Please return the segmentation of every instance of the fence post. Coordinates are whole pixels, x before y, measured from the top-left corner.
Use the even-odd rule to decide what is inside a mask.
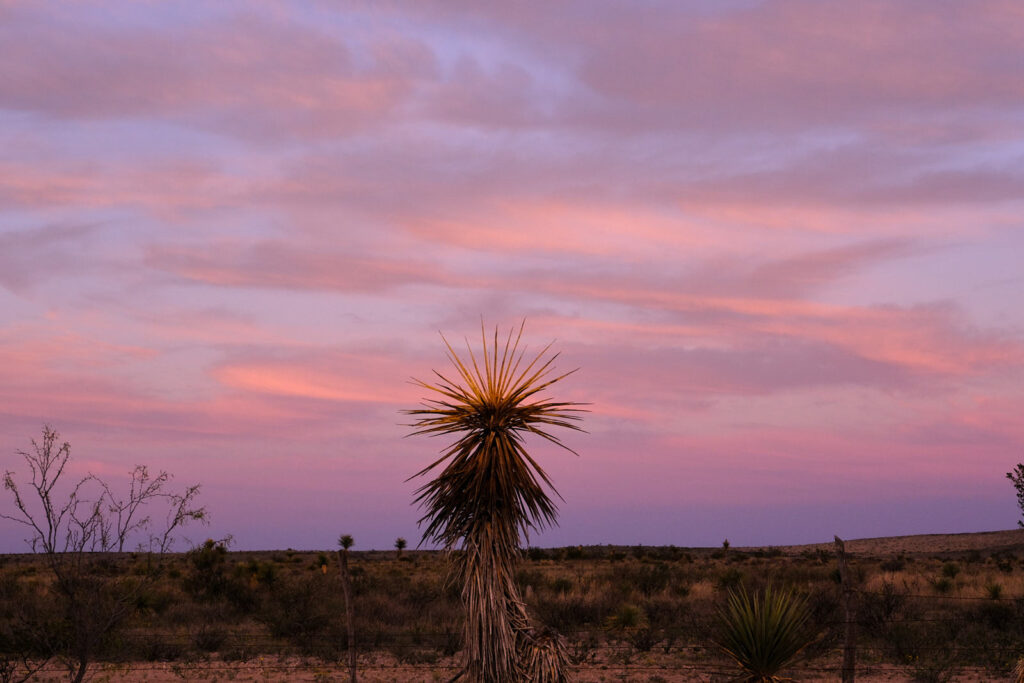
[[[834,537],[843,596],[843,604],[845,616],[844,652],[842,670],[842,683],[854,683],[856,663],[856,630],[854,594],[854,589],[847,564],[844,542],[837,535]]]

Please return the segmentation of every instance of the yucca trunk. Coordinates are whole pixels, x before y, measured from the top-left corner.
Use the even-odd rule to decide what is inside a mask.
[[[462,599],[466,613],[465,629],[466,659],[466,673],[469,680],[484,683],[496,683],[522,680],[517,644],[521,639],[520,635],[528,626],[525,607],[519,597],[515,579],[515,557],[510,557],[507,548],[493,542],[496,525],[482,524],[477,538],[467,538],[460,553],[455,556],[456,575],[462,584]]]

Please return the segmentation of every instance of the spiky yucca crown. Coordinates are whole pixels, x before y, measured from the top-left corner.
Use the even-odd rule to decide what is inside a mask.
[[[424,476],[444,464],[444,469],[435,478],[417,490],[415,501],[425,508],[423,541],[437,541],[450,548],[486,525],[492,533],[517,535],[555,523],[558,509],[544,487],[559,495],[543,468],[525,451],[523,438],[533,433],[571,452],[575,452],[547,430],[551,427],[563,427],[580,431],[579,403],[554,401],[537,398],[538,393],[576,371],[551,376],[558,353],[547,356],[551,343],[527,362],[519,347],[524,325],[513,335],[512,329],[500,347],[497,327],[490,345],[482,325],[482,362],[478,360],[467,340],[468,362],[462,360],[442,334],[447,354],[461,381],[454,381],[434,370],[437,379],[433,384],[414,379],[416,384],[441,396],[423,401],[422,407],[404,412],[416,417],[411,435],[457,435],[456,441],[443,451],[442,456],[412,477]]]

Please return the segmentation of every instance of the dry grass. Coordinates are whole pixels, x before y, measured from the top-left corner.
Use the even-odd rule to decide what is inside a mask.
[[[531,614],[562,632],[576,681],[711,681],[712,671],[724,675],[730,665],[710,644],[715,614],[730,585],[762,586],[768,579],[807,594],[821,638],[805,667],[792,672],[798,680],[835,680],[839,659],[838,588],[833,579],[836,564],[829,545],[775,549],[698,549],[597,547],[532,551],[521,561],[514,580]],[[336,571],[321,572],[319,552],[280,551],[256,553],[228,552],[221,569],[200,577],[188,556],[176,555],[126,632],[102,654],[121,668],[107,680],[343,680],[345,641]],[[1024,531],[926,537],[847,542],[853,573],[861,577],[860,630],[862,681],[959,680],[1012,680],[1013,668],[1024,647]],[[439,553],[407,551],[401,561],[391,552],[353,552],[357,644],[364,681],[446,681],[458,661],[463,624],[458,589],[445,588],[445,560]],[[0,635],[29,587],[45,593],[45,576],[38,558],[23,555],[0,557]],[[121,573],[139,569],[129,555],[112,557],[112,572]],[[867,669],[887,671],[869,676]]]

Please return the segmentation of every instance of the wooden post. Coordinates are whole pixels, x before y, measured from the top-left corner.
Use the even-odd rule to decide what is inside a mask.
[[[356,654],[350,578],[348,567],[348,556],[347,547],[338,551],[343,590],[346,610],[347,632],[347,646],[351,683],[357,683]]]
[[[844,542],[837,536],[834,537],[843,596],[843,604],[845,615],[845,625],[844,648],[842,675],[842,683],[854,683],[856,663],[856,630],[854,594],[854,589],[847,564]]]

